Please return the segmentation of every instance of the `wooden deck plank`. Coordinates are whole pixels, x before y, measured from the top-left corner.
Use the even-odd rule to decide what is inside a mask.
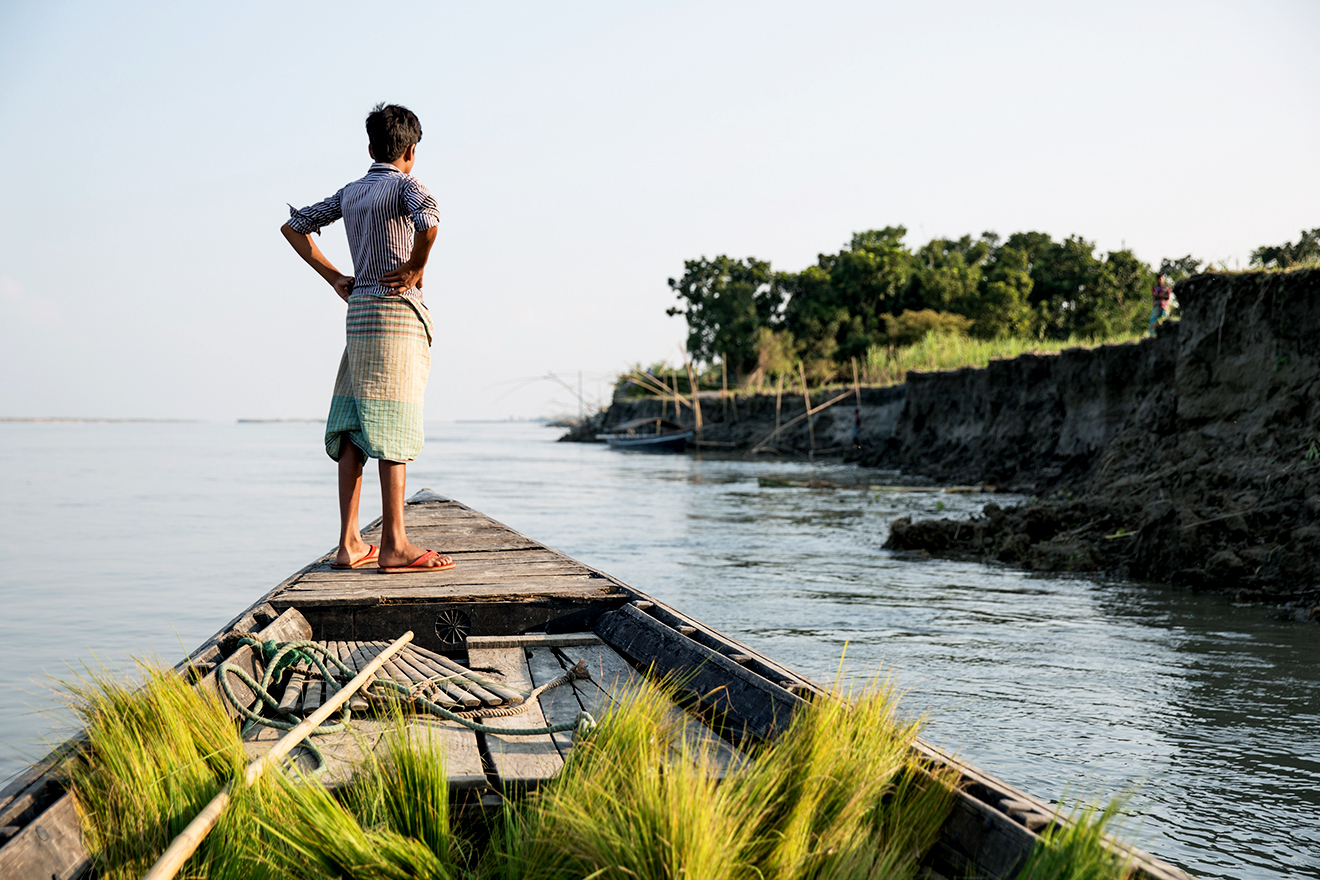
[[[381,574],[378,570],[366,569],[354,572],[311,571],[288,589],[297,589],[312,585],[367,587],[373,589],[396,588],[410,584],[421,585],[468,583],[480,584],[539,577],[575,577],[592,578],[591,570],[584,566],[562,561],[520,563],[512,562],[501,562],[493,564],[459,564],[456,568],[439,571],[411,572],[404,574]],[[408,584],[399,583],[406,579]]]
[[[409,722],[408,729],[413,737],[429,737],[438,743],[444,750],[446,772],[451,787],[457,789],[469,789],[487,786],[487,779],[481,760],[477,736],[474,732],[454,722],[430,716],[424,716]]]
[[[488,567],[496,569],[503,569],[527,566],[570,566],[576,571],[591,572],[590,568],[562,554],[543,547],[533,547],[528,549],[512,551],[485,549],[468,551],[446,550],[455,561],[458,569]],[[302,582],[310,580],[367,580],[375,582],[381,573],[374,566],[351,570],[332,569],[327,565],[309,570],[298,577],[295,582]]]
[[[581,710],[581,705],[571,686],[565,685],[543,693],[539,698],[542,713],[550,725],[576,721]],[[552,647],[539,647],[527,649],[528,665],[534,686],[539,687],[564,674],[565,669]],[[567,759],[573,744],[572,730],[550,734],[562,758]]]
[[[497,778],[502,786],[534,787],[558,773],[564,763],[550,734],[522,736],[483,734],[495,768]],[[527,693],[533,686],[524,651],[519,648],[478,649],[469,653],[469,668],[495,678],[507,686]],[[486,719],[482,722],[488,726],[510,729],[531,728],[545,725],[546,721],[539,704],[534,702],[526,712],[513,716]]]
[[[623,595],[615,585],[599,578],[553,576],[537,578],[511,578],[495,583],[469,584],[427,584],[416,582],[410,587],[385,587],[374,589],[356,586],[310,585],[303,587],[294,586],[272,597],[272,602],[294,606],[311,606],[337,604],[370,606],[396,602],[523,600],[543,599],[586,602],[603,600]],[[401,576],[422,579],[424,575],[405,575]]]

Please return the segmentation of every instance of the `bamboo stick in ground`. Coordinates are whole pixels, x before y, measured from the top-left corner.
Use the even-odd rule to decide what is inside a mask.
[[[804,419],[834,405],[852,394],[851,390],[845,392],[815,407],[807,413],[801,414],[783,424],[781,428],[772,432],[751,448],[750,452],[754,453],[760,450],[782,430],[786,430]]]
[[[783,383],[783,375],[781,371],[777,375],[776,405],[775,418],[775,430],[771,437],[779,432],[781,425],[781,410]]]
[[[722,418],[726,425],[729,421],[728,410],[727,353],[721,356],[721,365],[722,381],[721,390]]]
[[[372,673],[412,640],[414,634],[409,630],[373,659],[363,671],[307,718],[281,738],[271,749],[248,765],[243,784],[250,787],[262,776],[267,768],[288,754],[317,727],[332,714],[370,679]],[[145,876],[144,880],[171,880],[214,826],[231,798],[232,784],[227,784],[170,845]]]
[[[803,393],[806,407],[807,421],[809,431],[810,451],[814,456],[815,447],[814,432],[814,425],[811,419],[812,408],[803,362],[799,360],[798,364],[800,376],[803,387]]]
[[[703,426],[701,406],[699,396],[699,390],[692,366],[689,360],[685,357],[684,361],[689,380],[690,386],[692,406],[695,419],[695,425],[698,439],[702,439],[702,430]]]

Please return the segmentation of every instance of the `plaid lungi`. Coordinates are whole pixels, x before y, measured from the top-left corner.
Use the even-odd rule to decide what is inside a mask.
[[[337,462],[345,436],[368,457],[397,462],[409,462],[416,458],[424,443],[423,405],[430,364],[432,322],[424,304],[403,296],[380,297],[364,293],[352,295],[348,302],[346,347],[337,375],[325,436],[326,452]]]

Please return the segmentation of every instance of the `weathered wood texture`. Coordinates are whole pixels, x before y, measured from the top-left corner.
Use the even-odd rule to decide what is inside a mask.
[[[505,788],[532,788],[557,774],[562,767],[563,761],[554,739],[548,734],[525,736],[483,734],[498,782]],[[533,686],[524,648],[494,648],[469,651],[469,667],[482,674],[497,677],[505,686],[524,692],[530,691]],[[510,729],[542,727],[547,723],[540,704],[534,701],[525,712],[507,717],[482,719],[482,723],[491,727]]]
[[[290,608],[283,612],[277,619],[254,635],[260,641],[290,641],[312,638],[311,626],[297,609]],[[243,645],[221,661],[239,667],[255,680],[260,681],[264,668],[258,651],[251,646]],[[218,680],[221,670],[218,664],[197,684],[200,690],[214,694],[231,718],[238,717],[239,712],[224,694]],[[236,677],[230,675],[228,682],[234,695],[244,706],[251,707],[256,701],[256,695]]]
[[[268,598],[275,607],[366,606],[388,603],[494,599],[512,600],[516,597],[539,597],[580,601],[627,596],[621,583],[459,503],[438,496],[418,494],[406,507],[406,521],[411,541],[454,557],[457,566],[446,571],[385,575],[371,568],[348,571],[330,570],[331,553],[286,582]],[[368,540],[378,540],[378,523],[364,532]]]
[[[760,740],[768,739],[787,726],[793,713],[803,702],[791,692],[659,621],[635,607],[629,605],[601,615],[594,629],[602,638],[634,664],[680,691],[688,693],[706,711],[712,713],[726,734],[739,741],[744,735]]]
[[[50,807],[21,830],[0,849],[0,878],[53,878],[59,880],[81,876],[90,868],[90,862],[85,849],[74,795],[66,793]]]

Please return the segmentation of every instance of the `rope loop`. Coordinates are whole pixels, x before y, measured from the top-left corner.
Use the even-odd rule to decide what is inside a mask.
[[[256,725],[291,731],[302,719],[291,712],[280,712],[278,699],[271,693],[271,687],[294,666],[313,667],[335,694],[358,673],[340,661],[325,645],[309,640],[278,642],[274,640],[261,641],[250,635],[237,639],[237,647],[251,646],[260,657],[265,668],[260,683],[240,667],[226,660],[218,667],[217,678],[222,694],[246,722],[242,732],[245,737]],[[483,724],[475,719],[509,717],[526,712],[542,693],[578,680],[591,680],[585,661],[579,662],[562,675],[502,706],[480,708],[455,712],[435,702],[442,694],[439,684],[470,677],[466,675],[437,676],[409,686],[389,679],[377,678],[361,690],[365,697],[379,701],[393,701],[422,709],[431,714],[457,723],[477,733],[511,736],[533,736],[572,731],[574,742],[595,730],[598,724],[590,712],[580,711],[573,721],[528,728],[507,728]],[[347,730],[352,716],[349,707],[345,702],[336,721],[321,724],[310,735],[316,736]],[[256,696],[255,710],[236,697],[230,679],[232,675]],[[327,766],[324,756],[309,737],[302,743],[317,762],[312,774],[323,773]],[[259,710],[263,704],[279,717],[265,717]],[[473,673],[470,679],[478,684],[489,681]]]

